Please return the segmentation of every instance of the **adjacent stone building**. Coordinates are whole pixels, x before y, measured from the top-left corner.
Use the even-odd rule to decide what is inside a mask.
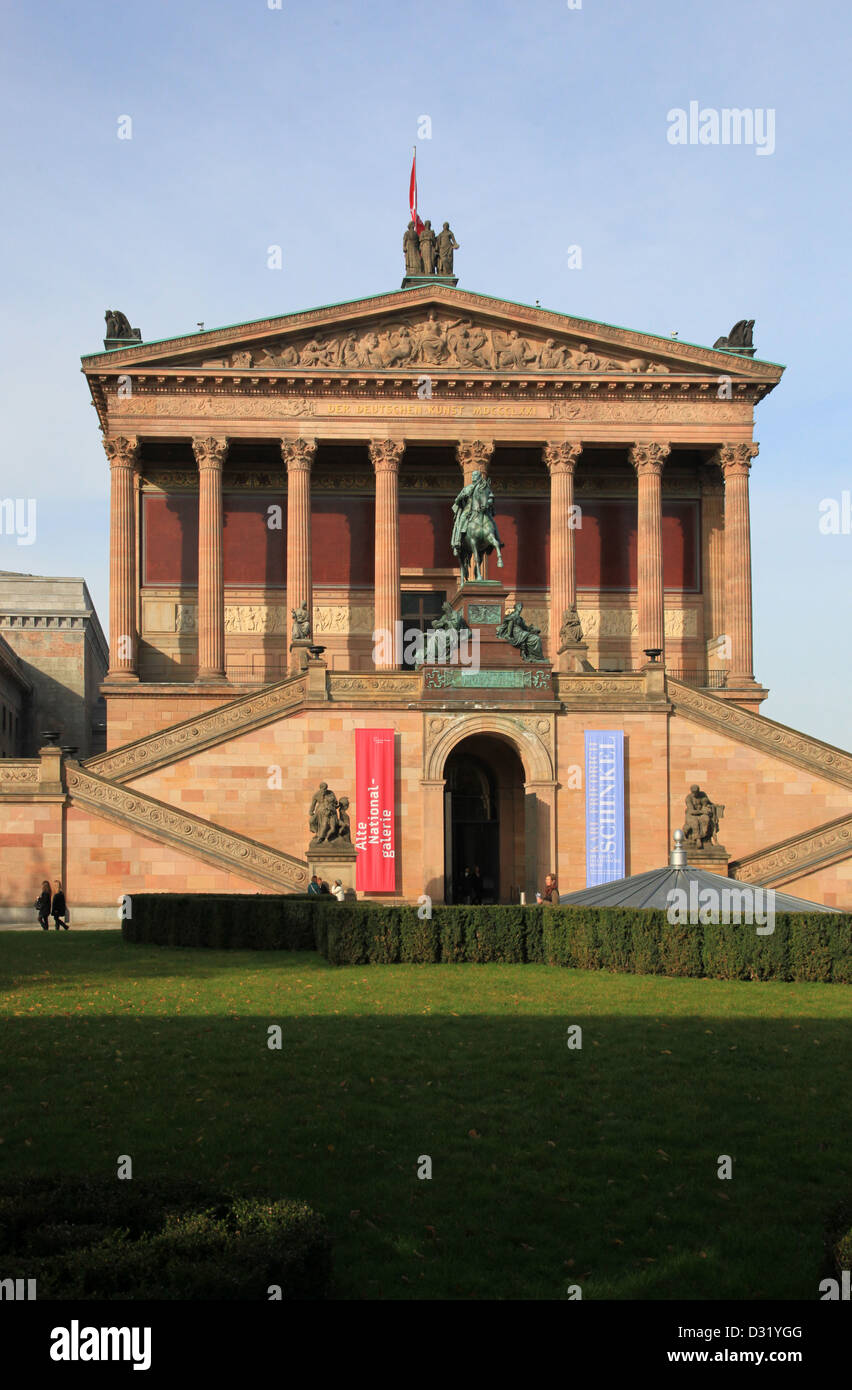
[[[0,635],[0,758],[24,757],[28,751],[28,717],[32,685],[25,672],[23,665],[5,639]]]
[[[105,707],[100,688],[108,668],[108,647],[85,580],[78,578],[49,577],[0,571],[0,639],[16,659],[27,690],[22,688],[18,756],[34,756],[45,730],[54,730],[63,746],[75,749],[75,755],[84,758],[103,750],[105,739]]]
[[[71,901],[105,905],[134,890],[303,891],[308,881],[308,805],[320,779],[354,799],[356,732],[394,731],[395,898],[452,897],[462,864],[476,862],[492,899],[531,894],[554,869],[563,892],[585,886],[588,819],[582,779],[588,733],[615,730],[624,741],[625,874],[664,864],[691,783],[701,783],[724,810],[724,854],[715,849],[714,869],[832,906],[852,906],[852,756],[760,715],[766,692],[753,672],[749,476],[755,463],[754,410],[780,381],[783,369],[745,347],[702,347],[524,306],[426,280],[388,294],[154,343],[118,342],[82,361],[104,436],[111,488],[110,662],[103,689],[108,711],[108,752],[57,761],[54,753],[0,769],[1,892],[16,902],[62,858]],[[491,484],[504,565],[490,557],[486,588],[462,591],[450,540],[454,499],[477,472]],[[482,637],[480,669],[447,671],[379,636],[430,627],[446,603]],[[528,661],[497,632],[516,604],[543,639],[542,659]],[[308,614],[310,637],[293,642],[294,613]],[[584,641],[563,637],[574,604]]]

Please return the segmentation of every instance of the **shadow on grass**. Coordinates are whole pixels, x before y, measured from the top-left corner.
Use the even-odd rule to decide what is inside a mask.
[[[131,974],[134,980],[150,979],[154,980],[185,976],[202,979],[212,979],[233,971],[236,966],[247,976],[266,976],[271,968],[325,971],[333,969],[324,958],[313,951],[224,951],[193,948],[172,948],[126,943],[119,933],[96,931],[43,932],[38,926],[34,932],[0,932],[0,989],[7,993],[16,988],[29,987],[34,971],[44,968],[70,984],[91,982],[95,971],[99,985],[113,978],[124,982]],[[85,959],[78,954],[82,945]],[[65,950],[67,942],[73,951]]]
[[[624,1016],[587,1006],[569,1017],[507,1014],[415,1016],[373,1012],[365,998],[362,1013],[280,1015],[255,1011],[248,1016],[132,1017],[104,1014],[7,1017],[0,1026],[5,1075],[0,1173],[6,1176],[115,1173],[119,1154],[131,1155],[135,1175],[204,1179],[245,1193],[303,1199],[327,1218],[335,1245],[336,1294],[345,1298],[562,1298],[572,1283],[588,1298],[817,1299],[826,1215],[852,1188],[852,1155],[849,1150],[850,1024],[836,1019]],[[214,976],[220,960],[195,952],[195,972]],[[583,1049],[566,1046],[566,1025],[582,1023]],[[716,1176],[723,1154],[734,1160],[732,1181]],[[267,1047],[269,1025],[281,1026],[281,1051]],[[316,957],[289,957],[294,969],[310,969]],[[432,1179],[417,1178],[425,1155],[432,1161]]]

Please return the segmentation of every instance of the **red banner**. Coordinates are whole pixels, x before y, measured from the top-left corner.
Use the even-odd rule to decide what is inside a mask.
[[[359,729],[355,731],[356,743],[356,821],[354,842],[358,851],[356,870],[356,889],[360,891],[393,892],[395,888],[395,734],[393,729]]]

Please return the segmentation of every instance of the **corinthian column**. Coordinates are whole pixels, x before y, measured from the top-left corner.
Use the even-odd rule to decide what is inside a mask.
[[[225,678],[224,646],[223,514],[222,471],[228,448],[227,438],[193,439],[192,444],[199,471],[198,610],[198,682],[220,682]]]
[[[576,602],[576,582],[573,513],[573,491],[575,467],[582,451],[582,443],[578,441],[563,441],[556,443],[548,443],[544,449],[544,458],[550,474],[550,641],[551,659],[555,661],[558,652],[560,631],[565,611]]]
[[[377,667],[394,668],[397,664],[396,624],[401,621],[401,605],[399,537],[398,472],[405,446],[404,441],[387,440],[370,440],[369,451],[376,478],[375,534],[375,607],[374,628],[377,633],[391,633],[391,642],[377,638]]]
[[[313,639],[312,565],[311,560],[311,470],[317,446],[316,439],[297,438],[281,440],[281,450],[287,473],[287,551],[285,632],[290,630],[290,613],[305,603],[311,625],[310,632]],[[298,671],[300,654],[297,648],[290,655],[290,670]]]
[[[661,477],[665,460],[671,450],[668,443],[636,443],[630,450],[630,458],[638,477],[638,532],[637,587],[638,625],[641,650],[658,649],[664,651],[664,601],[662,533]]]
[[[726,630],[730,640],[730,663],[727,685],[733,687],[754,681],[753,668],[749,477],[752,458],[757,457],[759,445],[751,442],[721,445],[715,456],[724,477],[725,493],[724,534],[725,569]]]
[[[475,440],[457,443],[456,449],[458,461],[463,471],[464,482],[465,486],[470,483],[474,471],[479,471],[483,477],[487,476],[494,445],[492,441]]]
[[[136,621],[136,578],[134,516],[134,478],[139,449],[137,437],[116,436],[104,438],[104,447],[110,464],[111,476],[110,537],[110,656],[108,676],[111,680],[138,680],[138,637]]]

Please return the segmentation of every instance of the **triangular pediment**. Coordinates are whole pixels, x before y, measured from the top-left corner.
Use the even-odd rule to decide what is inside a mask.
[[[405,374],[421,370],[448,376],[552,377],[711,376],[727,373],[775,384],[782,368],[730,352],[706,348],[492,298],[451,286],[421,287],[152,343],[137,344],[83,358],[86,374],[116,371],[288,376]]]

